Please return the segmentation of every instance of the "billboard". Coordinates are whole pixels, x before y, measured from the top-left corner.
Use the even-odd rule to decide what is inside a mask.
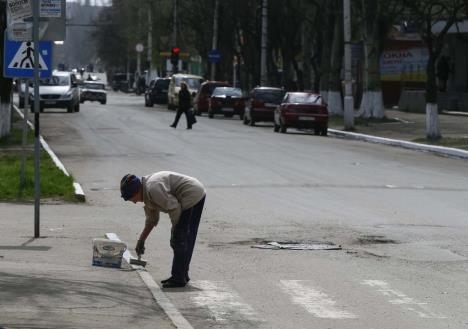
[[[386,50],[384,50],[381,56],[380,61],[381,81],[400,81],[421,82],[425,82],[427,77],[426,70],[429,54],[426,47],[411,47],[413,48]]]

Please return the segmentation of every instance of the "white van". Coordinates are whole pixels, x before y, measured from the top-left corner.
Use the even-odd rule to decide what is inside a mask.
[[[168,89],[168,109],[174,109],[178,107],[178,96],[180,89],[180,83],[184,82],[187,84],[189,91],[192,96],[192,100],[194,98],[203,80],[201,76],[186,74],[174,74],[171,78]]]

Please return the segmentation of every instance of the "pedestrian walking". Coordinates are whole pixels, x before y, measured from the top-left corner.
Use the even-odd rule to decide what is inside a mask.
[[[178,107],[174,122],[170,126],[176,129],[179,119],[184,112],[186,117],[187,123],[187,129],[192,129],[192,126],[196,121],[191,110],[192,105],[191,102],[191,96],[186,83],[182,81],[180,85],[181,88],[178,95]]]
[[[444,92],[448,91],[447,90],[447,83],[449,76],[449,74],[453,72],[452,71],[450,67],[450,60],[448,56],[444,55],[442,55],[438,61],[437,64],[437,75],[439,82],[439,91]]]
[[[189,274],[189,269],[205,200],[206,191],[202,183],[195,178],[171,171],[161,171],[145,176],[139,177],[129,173],[122,178],[120,186],[122,198],[126,201],[139,202],[143,202],[146,219],[145,224],[135,248],[135,252],[140,256],[145,253],[145,242],[148,236],[159,221],[160,212],[168,213],[172,223],[170,244],[173,250],[173,257],[171,277],[161,282],[164,288],[184,287],[190,281]]]

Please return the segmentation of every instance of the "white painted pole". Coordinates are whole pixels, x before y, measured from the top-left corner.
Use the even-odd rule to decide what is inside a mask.
[[[350,0],[343,0],[344,37],[345,49],[345,58],[344,62],[345,68],[345,87],[344,110],[344,120],[345,130],[354,130],[354,102],[352,90],[352,68],[351,37],[351,13]]]

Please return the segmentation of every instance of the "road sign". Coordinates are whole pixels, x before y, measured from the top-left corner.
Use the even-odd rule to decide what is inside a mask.
[[[12,78],[33,78],[34,74],[34,54],[35,48],[33,42],[18,42],[9,40],[5,37],[4,56],[4,76]],[[40,78],[50,77],[52,72],[52,41],[41,41],[39,44],[39,70]]]
[[[208,58],[211,63],[215,63],[219,62],[219,61],[221,57],[220,52],[216,49],[214,49],[210,51],[208,55]]]
[[[64,41],[66,37],[66,0],[40,0],[39,25],[39,40],[58,41]],[[16,41],[32,41],[32,12],[29,11],[32,6],[31,1],[33,0],[9,0],[9,5],[10,5],[7,18],[8,34],[8,39]]]

